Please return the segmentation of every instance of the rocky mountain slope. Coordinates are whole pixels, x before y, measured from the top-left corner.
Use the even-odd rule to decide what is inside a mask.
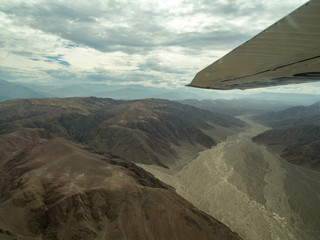
[[[300,124],[311,124],[320,125],[320,102],[317,102],[308,106],[299,106],[286,109],[281,111],[271,112],[259,115],[254,117],[254,120],[266,125],[273,127],[287,127]]]
[[[237,234],[233,233],[224,225],[210,216],[200,211],[181,197],[170,187],[135,165],[118,159],[109,154],[97,154],[90,151],[84,146],[62,138],[53,137],[49,138],[43,130],[33,129],[25,129],[18,132],[13,131],[9,133],[0,135],[1,150],[0,159],[0,239],[18,240],[45,239],[173,239],[240,239]]]
[[[0,104],[0,133],[5,134],[14,131],[24,131],[28,129],[36,129],[49,137],[61,137],[84,144],[100,152],[106,151],[132,162],[151,164],[156,164],[163,167],[169,167],[175,164],[176,159],[179,158],[179,148],[187,148],[191,152],[196,152],[215,146],[218,139],[225,137],[227,132],[245,125],[239,120],[225,115],[215,114],[189,106],[165,100],[153,99],[126,101],[118,101],[110,99],[90,98],[68,98],[66,99],[42,99],[12,100]],[[211,137],[204,133],[202,129],[211,130]],[[229,129],[222,132],[221,129]]]
[[[308,106],[301,106],[289,108],[282,111],[270,112],[253,117],[254,120],[263,124],[275,128],[265,132],[253,138],[254,141],[275,147],[281,152],[282,157],[291,163],[316,170],[320,171],[320,153],[319,149],[320,139],[320,101]]]
[[[285,128],[278,128],[271,130],[265,132],[260,134],[253,138],[253,141],[265,144],[271,146],[278,146],[283,147],[281,154],[281,158],[282,157],[291,163],[305,167],[320,171],[320,126],[312,125],[298,125]]]
[[[43,239],[186,239],[240,239],[240,237],[220,222],[196,208],[177,194],[173,188],[163,183],[131,162],[139,162],[157,165],[164,169],[174,163],[180,148],[187,147],[190,152],[197,152],[215,145],[217,141],[203,132],[203,128],[212,133],[216,131],[221,139],[221,129],[233,128],[238,129],[244,123],[228,116],[218,115],[174,102],[153,99],[137,101],[117,101],[110,99],[88,98],[70,98],[68,99],[42,99],[12,100],[0,103],[0,239],[18,240]]]

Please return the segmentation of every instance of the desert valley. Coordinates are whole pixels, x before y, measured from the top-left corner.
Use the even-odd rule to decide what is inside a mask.
[[[235,112],[232,101],[225,101],[225,114],[221,113],[221,107],[215,111],[214,102],[195,107],[199,102],[180,103],[162,99],[122,100],[90,97],[80,98],[15,99],[0,103],[0,178],[0,233],[1,239],[221,239],[318,239],[320,226],[319,198],[320,194],[319,119],[319,103],[307,106],[278,109],[280,104],[274,104],[275,111],[263,112],[250,108],[241,115]]]
[[[0,240],[306,240],[320,240],[320,0],[261,1],[239,0],[202,1],[190,0],[120,0],[65,1],[33,0],[1,0],[0,12]]]

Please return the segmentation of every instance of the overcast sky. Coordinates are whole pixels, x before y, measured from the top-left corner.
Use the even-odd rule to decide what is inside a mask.
[[[167,87],[172,88],[183,86],[189,83],[197,72],[298,7],[307,0],[270,0],[266,1],[258,0],[140,0],[133,1],[123,0],[44,1],[38,0],[1,0],[0,11],[0,79],[11,81],[61,83],[84,82],[114,84],[139,84],[147,86]],[[293,86],[277,88],[277,91],[297,88]],[[306,91],[312,91],[314,84],[305,86]]]

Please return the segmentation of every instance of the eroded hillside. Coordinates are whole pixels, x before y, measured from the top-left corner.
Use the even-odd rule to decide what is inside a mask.
[[[264,132],[253,138],[255,142],[261,143],[278,150],[283,158],[293,164],[319,171],[320,167],[320,123],[320,102],[317,102],[309,106],[301,106],[289,108],[285,110],[276,112],[271,112],[253,117],[255,120],[267,125],[274,127],[274,129]]]
[[[239,120],[229,116],[211,113],[207,111],[165,100],[153,99],[130,101],[118,101],[110,99],[88,98],[69,98],[67,99],[39,99],[17,100],[8,101],[0,104],[0,134],[9,134],[14,131],[23,131],[34,129],[44,132],[50,137],[63,137],[86,145],[100,152],[107,151],[129,161],[150,164],[155,164],[165,167],[174,166],[176,161],[179,157],[179,148],[189,149],[190,154],[201,151],[216,145],[218,140],[226,137],[232,130],[236,131],[245,125]],[[210,130],[210,134],[205,134],[203,130]]]
[[[199,210],[176,193],[173,188],[165,184],[132,162],[141,162],[167,168],[179,154],[179,147],[186,153],[199,151],[215,145],[214,135],[220,140],[243,125],[242,121],[222,115],[216,115],[205,111],[164,100],[126,101],[117,101],[110,99],[86,98],[71,98],[69,99],[36,99],[8,101],[0,104],[0,239],[20,239],[152,239],[241,239],[238,235],[209,215]],[[234,129],[225,133],[221,130],[229,128]]]
[[[140,165],[155,175],[159,179],[176,188],[177,192],[201,209],[223,222],[245,239],[277,240],[281,239],[302,240],[319,239],[320,219],[319,199],[320,193],[320,173],[299,167],[287,162],[279,156],[279,154],[265,146],[252,141],[252,137],[269,129],[246,118],[241,118],[248,122],[247,129],[237,134],[230,136],[224,141],[212,148],[204,151],[196,158],[179,171],[170,171],[156,166]]]
[[[0,173],[0,239],[131,239],[239,239],[238,236],[221,223],[210,216],[200,211],[177,194],[173,189],[134,164],[114,159],[110,156],[91,153],[85,147],[62,138],[45,139],[33,136],[31,140],[27,134],[24,139],[29,141],[29,145],[25,145],[21,137],[14,147],[8,145],[1,150],[9,157],[1,158]]]

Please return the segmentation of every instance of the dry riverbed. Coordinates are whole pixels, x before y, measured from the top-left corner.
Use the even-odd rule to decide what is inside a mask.
[[[174,187],[177,192],[196,206],[224,223],[245,239],[318,239],[320,226],[320,213],[318,209],[320,205],[320,174],[291,165],[286,162],[266,147],[252,142],[251,138],[268,129],[266,127],[251,121],[248,117],[243,116],[238,118],[248,123],[245,131],[230,136],[224,141],[212,148],[201,152],[195,159],[179,170],[169,170],[151,165],[139,165],[164,182]],[[309,189],[303,187],[304,183]],[[300,198],[296,199],[297,194]]]

